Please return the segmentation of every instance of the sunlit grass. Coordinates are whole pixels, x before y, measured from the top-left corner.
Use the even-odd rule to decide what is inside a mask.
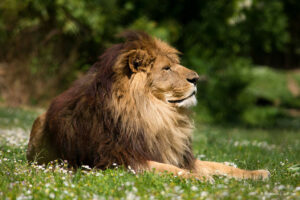
[[[230,164],[249,169],[269,169],[272,176],[268,181],[253,181],[249,180],[239,181],[222,177],[215,177],[215,183],[211,184],[192,180],[182,180],[169,175],[159,176],[151,173],[141,174],[135,174],[118,166],[114,169],[105,171],[84,169],[76,171],[69,169],[65,163],[53,163],[46,166],[39,166],[35,164],[28,164],[25,157],[26,145],[31,124],[38,112],[0,108],[0,199],[7,199],[124,199],[295,199],[300,198],[300,171],[299,167],[300,161],[300,131],[292,130],[249,129],[238,127],[220,127],[203,125],[196,122],[197,127],[194,138],[194,151],[196,156],[203,160],[213,160]]]

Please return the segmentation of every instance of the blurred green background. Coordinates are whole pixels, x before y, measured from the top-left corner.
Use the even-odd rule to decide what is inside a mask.
[[[143,30],[168,42],[177,48],[182,52],[182,64],[208,77],[208,82],[199,85],[197,113],[196,117],[205,122],[226,123],[238,123],[250,126],[300,128],[300,0],[212,0],[208,1],[176,0],[171,1],[145,0],[1,0],[0,5],[0,104],[7,106],[47,106],[53,97],[67,88],[71,82],[81,76],[96,60],[106,48],[119,41],[115,35],[127,29],[134,29]]]

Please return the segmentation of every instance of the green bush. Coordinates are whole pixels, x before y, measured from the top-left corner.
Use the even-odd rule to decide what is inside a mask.
[[[242,116],[245,111],[253,104],[253,100],[251,95],[245,90],[251,82],[251,66],[248,60],[241,59],[237,59],[234,61],[226,61],[225,59],[223,63],[216,62],[211,66],[207,66],[207,71],[206,75],[208,78],[207,84],[199,84],[199,99],[201,104],[205,108],[215,121],[222,122],[233,122],[242,121]]]

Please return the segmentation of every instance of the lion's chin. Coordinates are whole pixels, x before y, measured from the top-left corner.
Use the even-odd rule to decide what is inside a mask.
[[[192,96],[185,100],[181,102],[176,104],[176,106],[181,107],[186,107],[186,108],[194,106],[197,104],[197,100],[194,94],[193,96]]]
[[[172,104],[177,107],[187,107],[185,108],[189,107],[194,106],[197,104],[196,94],[195,96],[196,92],[193,92],[192,94],[185,98],[177,100],[168,100],[168,103]]]

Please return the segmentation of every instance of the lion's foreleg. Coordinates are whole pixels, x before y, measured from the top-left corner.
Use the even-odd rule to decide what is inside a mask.
[[[41,115],[34,121],[34,123],[31,132],[27,150],[27,160],[30,162],[36,161],[40,164],[46,164],[51,161],[56,159],[57,157],[55,152],[53,148],[50,147],[49,143],[49,139],[46,135],[44,129],[46,115],[45,113]]]
[[[265,170],[245,170],[226,165],[221,163],[215,162],[204,161],[196,160],[195,165],[195,173],[202,174],[206,174],[211,176],[216,175],[222,175],[234,178],[241,179],[267,179],[270,175],[269,171]]]
[[[189,172],[188,170],[182,169],[170,164],[161,163],[153,161],[148,161],[147,164],[147,168],[144,169],[144,171],[148,171],[152,172],[152,171],[159,174],[163,173],[167,173],[172,174],[175,176],[176,176],[188,179],[196,179],[200,180],[213,182],[213,180],[211,176],[205,175],[201,175],[194,173]]]

